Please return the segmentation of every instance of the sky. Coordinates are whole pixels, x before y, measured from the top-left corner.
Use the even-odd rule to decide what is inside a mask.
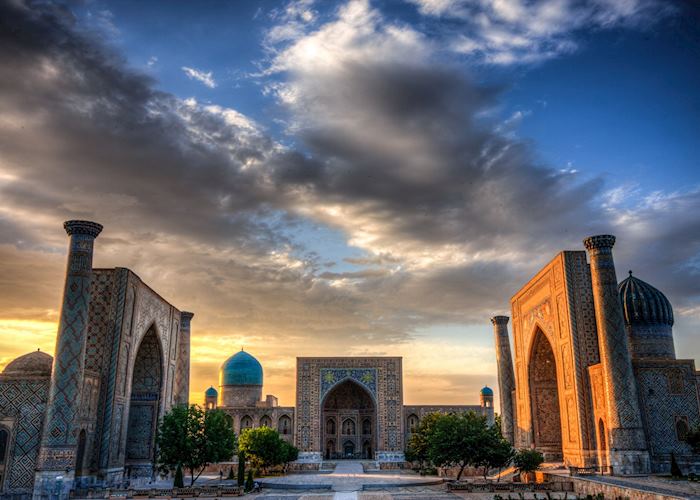
[[[223,2],[92,0],[76,2],[3,0],[0,9],[0,366],[35,348],[53,353],[68,246],[62,221],[84,217],[106,226],[95,245],[95,267],[128,267],[179,309],[193,311],[191,402],[201,402],[204,389],[217,382],[218,366],[242,347],[262,361],[266,392],[293,406],[296,356],[403,355],[404,397],[407,404],[475,404],[482,385],[497,386],[491,315],[508,314],[510,297],[561,249],[582,250],[582,238],[603,232],[617,235],[615,257],[620,280],[628,270],[663,291],[674,305],[676,350],[683,358],[700,358],[700,42],[700,8],[661,0],[379,0]]]

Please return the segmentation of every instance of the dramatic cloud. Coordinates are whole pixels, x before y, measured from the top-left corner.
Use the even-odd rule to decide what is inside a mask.
[[[189,67],[184,66],[180,69],[191,79],[194,79],[201,82],[206,86],[210,88],[214,88],[218,85],[213,78],[213,73],[210,71],[206,72]]]
[[[281,107],[280,119],[288,136],[276,141],[253,119],[230,107],[175,98],[144,74],[129,68],[119,53],[76,27],[76,19],[64,7],[16,2],[0,2],[0,251],[0,316],[0,331],[46,345],[45,323],[54,322],[60,297],[66,239],[59,226],[67,218],[92,218],[106,225],[97,243],[96,266],[128,266],[178,307],[194,311],[194,393],[215,380],[218,363],[244,343],[266,366],[266,388],[291,404],[289,379],[295,355],[364,354],[404,354],[408,385],[432,370],[422,354],[430,345],[432,359],[463,356],[445,367],[455,394],[440,401],[457,402],[493,373],[488,316],[507,311],[509,296],[561,248],[581,248],[580,240],[591,232],[615,231],[620,238],[618,260],[639,269],[639,275],[660,286],[688,315],[697,314],[700,252],[697,191],[640,197],[561,167],[542,165],[529,145],[519,140],[512,129],[519,118],[499,122],[498,105],[504,88],[477,83],[417,29],[388,19],[364,1],[350,1],[322,23],[310,2],[293,3],[275,15],[281,24],[268,30],[264,41],[269,58],[258,78]],[[430,339],[431,329],[444,324],[461,325],[469,352],[450,341]],[[319,231],[340,235],[345,252],[327,251],[304,236]],[[425,402],[443,383],[424,381],[413,402]],[[472,378],[458,370],[473,352],[482,353]],[[205,84],[213,75],[184,67]],[[656,259],[653,245],[671,246]]]
[[[453,51],[471,56],[486,63],[502,65],[531,63],[554,57],[575,50],[578,45],[576,34],[581,29],[605,29],[622,25],[642,24],[657,20],[673,9],[670,4],[656,0],[593,0],[584,2],[572,0],[411,0],[423,15],[440,19],[449,19],[458,23],[459,28],[450,35],[450,46]]]

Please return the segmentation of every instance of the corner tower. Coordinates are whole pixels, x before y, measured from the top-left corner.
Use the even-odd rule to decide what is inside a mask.
[[[72,220],[64,223],[64,228],[70,237],[67,268],[54,360],[35,483],[35,497],[47,493],[64,497],[72,483],[78,451],[78,437],[77,418],[81,405],[81,390],[83,382],[89,306],[91,294],[92,265],[94,241],[104,227],[92,221]]]
[[[639,406],[637,390],[622,310],[617,287],[617,281],[612,251],[616,238],[611,235],[597,235],[585,239],[583,243],[589,254],[591,280],[607,411],[606,438],[610,464],[617,474],[645,474],[650,472],[650,461]]]
[[[491,319],[494,329],[498,375],[499,391],[501,415],[501,430],[503,435],[511,444],[515,444],[514,437],[515,419],[513,401],[513,392],[515,389],[515,379],[511,354],[509,337],[507,324],[510,318],[506,316],[496,316]]]

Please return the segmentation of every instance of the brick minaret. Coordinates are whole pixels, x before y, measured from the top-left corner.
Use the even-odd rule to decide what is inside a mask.
[[[174,403],[180,405],[187,405],[189,400],[189,384],[190,362],[190,349],[191,323],[194,313],[184,311],[180,313],[180,325],[177,369],[176,382],[177,392]]]
[[[71,485],[74,473],[79,431],[76,425],[76,419],[81,403],[80,397],[83,383],[90,289],[92,273],[93,243],[103,228],[100,224],[88,221],[72,220],[64,223],[64,227],[70,238],[66,276],[50,387],[35,483],[35,496],[41,497],[46,494],[64,496]]]
[[[499,391],[501,414],[501,429],[504,437],[512,444],[514,444],[514,426],[515,428],[513,401],[512,395],[515,388],[515,381],[510,346],[509,336],[507,326],[509,319],[507,316],[496,316],[491,319],[494,329],[498,373]]]
[[[615,237],[611,235],[600,235],[586,238],[584,244],[589,253],[593,295],[601,361],[604,375],[607,410],[610,463],[615,474],[631,474],[648,473],[650,466],[639,406],[638,396],[621,306],[617,286],[617,280],[612,253]]]

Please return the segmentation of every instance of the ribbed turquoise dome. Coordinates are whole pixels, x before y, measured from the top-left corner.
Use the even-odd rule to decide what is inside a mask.
[[[253,356],[242,350],[227,359],[222,365],[220,373],[220,385],[263,385],[263,370],[261,364]]]
[[[218,395],[218,391],[213,387],[209,387],[205,392],[205,396],[208,397],[217,397]]]
[[[494,394],[492,389],[487,386],[486,386],[480,390],[481,394],[485,396],[493,396]]]

